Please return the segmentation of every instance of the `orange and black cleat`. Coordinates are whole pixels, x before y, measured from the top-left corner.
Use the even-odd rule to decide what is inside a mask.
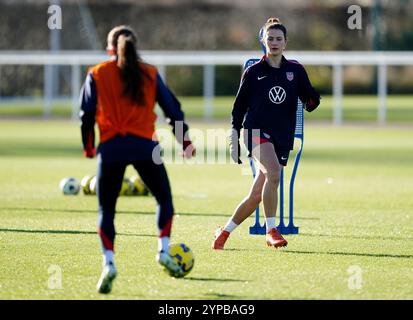
[[[284,247],[287,246],[288,243],[282,236],[278,231],[276,228],[272,228],[266,235],[266,242],[267,246],[271,246],[276,248],[280,247]]]
[[[225,242],[226,242],[230,234],[229,232],[223,229],[223,227],[219,227],[215,232],[215,239],[212,244],[212,248],[217,250],[221,250],[224,249]]]

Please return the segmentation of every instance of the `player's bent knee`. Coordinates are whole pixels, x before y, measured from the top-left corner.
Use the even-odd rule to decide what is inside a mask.
[[[266,179],[269,183],[276,185],[277,186],[278,186],[280,181],[280,171],[278,170],[269,170],[265,173]]]

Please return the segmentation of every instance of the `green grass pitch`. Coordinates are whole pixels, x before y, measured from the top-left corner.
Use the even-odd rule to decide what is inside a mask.
[[[101,269],[100,246],[96,232],[97,202],[94,196],[63,196],[58,186],[60,179],[66,176],[82,177],[95,172],[96,160],[82,158],[79,123],[66,121],[0,121],[0,299],[232,299],[413,299],[413,165],[413,129],[408,127],[388,127],[349,125],[338,127],[310,124],[306,126],[304,150],[296,181],[295,196],[295,217],[301,234],[287,237],[288,247],[277,250],[266,248],[263,236],[250,236],[247,229],[253,224],[253,217],[244,222],[231,236],[224,251],[213,251],[210,247],[215,227],[224,224],[238,203],[248,191],[252,177],[243,173],[250,171],[246,160],[242,166],[232,164],[166,164],[172,186],[176,212],[172,234],[172,241],[186,243],[195,253],[195,267],[184,279],[171,278],[159,269],[155,261],[157,242],[154,210],[155,204],[153,197],[119,197],[116,220],[117,236],[115,247],[119,275],[109,296],[98,295],[95,288]],[[191,128],[206,130],[212,128],[228,129],[228,123],[214,124],[190,122]],[[294,153],[290,159],[287,175],[292,166]],[[127,176],[133,175],[133,170],[128,167]],[[55,279],[60,274],[61,283]]]
[[[355,122],[377,122],[378,114],[378,100],[377,96],[371,95],[345,95],[343,98],[343,120]],[[411,107],[412,95],[389,95],[387,98],[387,105],[386,120],[390,123],[412,123],[413,119],[413,108]],[[11,118],[32,116],[30,117],[42,117],[43,113],[43,100],[39,98],[35,101],[29,100],[25,102],[19,101],[12,102],[8,101],[0,103],[0,117],[7,117]],[[203,97],[192,97],[184,96],[179,98],[186,115],[192,118],[203,118],[205,113]],[[220,96],[214,98],[213,105],[213,119],[227,120],[234,100],[234,96]],[[311,115],[311,120],[326,121],[331,121],[333,117],[333,97],[329,95],[322,95],[322,107]],[[67,101],[54,101],[50,116],[57,117],[70,117],[71,113],[71,102]]]

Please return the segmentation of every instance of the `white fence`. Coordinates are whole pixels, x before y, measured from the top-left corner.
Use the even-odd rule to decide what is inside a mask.
[[[333,71],[332,83],[333,89],[333,122],[337,125],[341,125],[343,118],[343,65],[373,65],[378,67],[378,99],[377,118],[379,124],[384,124],[386,120],[387,78],[387,66],[396,65],[413,65],[413,52],[369,52],[365,51],[337,52],[287,51],[285,56],[289,59],[294,59],[305,65],[331,66]],[[71,89],[73,112],[73,116],[77,118],[78,104],[78,98],[82,80],[80,68],[81,65],[93,65],[108,59],[107,55],[103,52],[77,51],[62,51],[58,54],[52,54],[48,51],[44,52],[35,51],[31,52],[25,51],[0,51],[0,65],[45,65],[44,94],[45,114],[50,112],[52,102],[51,81],[53,81],[50,65],[70,65],[72,70],[71,75]],[[162,75],[165,70],[165,66],[174,65],[200,65],[204,67],[203,85],[205,104],[204,116],[209,119],[212,115],[215,81],[214,66],[219,65],[237,65],[242,66],[246,60],[255,57],[261,57],[262,53],[254,51],[140,51],[142,58],[149,63],[156,65]]]

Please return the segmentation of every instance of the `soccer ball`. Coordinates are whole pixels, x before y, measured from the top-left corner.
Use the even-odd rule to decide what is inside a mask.
[[[77,179],[76,179],[72,177],[66,177],[61,180],[59,185],[61,190],[62,190],[63,194],[68,195],[77,195],[80,189],[80,185]]]
[[[181,268],[183,272],[183,276],[187,275],[193,268],[194,266],[194,256],[192,251],[188,246],[183,243],[178,243],[180,244],[171,244],[170,247],[170,255],[173,259]]]
[[[90,180],[89,186],[89,190],[91,195],[96,195],[96,176],[93,176]]]
[[[130,194],[131,195],[147,195],[149,194],[149,190],[148,189],[142,180],[139,176],[136,175],[129,178],[131,187]]]
[[[83,178],[81,181],[81,186],[84,194],[86,195],[90,195],[91,193],[90,187],[90,183],[94,175],[88,175],[84,177]]]
[[[123,178],[123,179],[120,192],[119,193],[120,196],[124,195],[128,195],[131,194],[132,190],[132,186],[130,180],[126,178]]]

